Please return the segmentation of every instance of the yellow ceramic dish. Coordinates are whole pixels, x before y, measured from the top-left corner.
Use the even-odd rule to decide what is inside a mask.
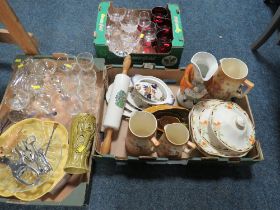
[[[44,175],[38,185],[30,187],[31,186],[26,186],[16,181],[14,177],[12,176],[11,171],[8,166],[0,163],[0,196],[7,197],[14,196],[21,200],[27,201],[31,201],[39,198],[45,194],[53,189],[56,185],[63,177],[65,173],[63,169],[67,159],[68,147],[68,133],[66,129],[62,124],[58,123],[58,125],[54,132],[47,154],[47,158],[53,169],[53,170],[50,174]],[[28,136],[34,135],[38,141],[39,148],[46,148],[54,126],[56,122],[52,121],[38,120],[40,119],[31,118],[19,122],[13,125],[4,132],[0,137],[0,147],[2,147],[5,154],[8,154],[11,149],[15,147],[19,142]]]

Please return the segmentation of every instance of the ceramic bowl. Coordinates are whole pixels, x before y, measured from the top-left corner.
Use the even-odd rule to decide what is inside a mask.
[[[163,81],[158,78],[150,76],[135,75],[132,79],[133,86],[134,88],[132,94],[133,96],[142,107],[146,107],[153,105],[157,105],[166,104],[173,105],[175,101],[174,95],[173,94],[171,90]]]
[[[177,123],[181,123],[188,124],[189,122],[188,120],[189,110],[182,107],[177,106],[165,105],[156,105],[158,106],[153,106],[143,110],[151,113],[154,114],[157,120],[158,124],[158,130],[162,132],[163,132],[164,127],[166,124]]]

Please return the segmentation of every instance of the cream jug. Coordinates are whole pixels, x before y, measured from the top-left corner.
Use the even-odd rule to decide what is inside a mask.
[[[207,95],[206,85],[218,69],[218,63],[215,57],[211,54],[207,52],[197,52],[191,59],[191,63],[186,67],[184,75],[181,80],[180,85],[180,89],[177,94],[177,99],[180,105],[187,108],[191,108],[197,101]]]
[[[217,72],[213,77],[212,81],[208,85],[207,89],[211,97],[226,100],[228,100],[233,97],[241,98],[248,94],[254,86],[254,84],[250,81],[246,79],[246,78],[248,74],[248,68],[246,64],[242,61],[240,59],[234,58],[224,58],[220,60],[220,64],[219,68]],[[242,93],[241,88],[244,86],[248,87]]]

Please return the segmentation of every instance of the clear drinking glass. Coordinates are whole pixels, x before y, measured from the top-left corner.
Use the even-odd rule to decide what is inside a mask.
[[[83,70],[88,71],[86,70],[91,70],[93,68],[94,64],[93,59],[93,55],[91,53],[87,52],[83,52],[83,53],[78,54],[76,58],[77,62],[77,63],[80,67]]]
[[[141,11],[139,14],[138,30],[141,31],[147,27],[151,24],[151,20],[150,13],[146,11]]]
[[[9,101],[10,108],[13,110],[20,111],[26,108],[28,105],[30,101],[30,94],[24,90],[18,89],[14,89],[13,91],[13,95],[11,99]]]
[[[110,20],[116,24],[123,20],[126,13],[126,9],[124,8],[117,8],[115,7],[111,4],[108,10],[108,15]]]
[[[78,54],[77,58],[77,62],[78,66],[77,67],[79,72],[78,76],[79,82],[77,92],[77,94],[81,100],[81,101],[85,103],[85,107],[87,105],[89,105],[92,109],[94,104],[93,104],[95,96],[95,91],[96,79],[96,72],[93,67],[94,66],[93,57],[91,53],[85,52],[86,53],[82,53]]]
[[[127,10],[127,12],[124,18],[120,23],[121,25],[121,29],[126,32],[128,33],[132,33],[136,31],[137,29],[138,24],[139,20],[139,18],[137,14],[137,11],[135,10]]]
[[[153,46],[155,45],[156,37],[157,28],[155,23],[151,22],[149,26],[143,29],[142,32],[144,35],[143,45],[146,46],[151,47],[149,46]]]
[[[76,58],[77,57],[66,54],[64,55],[66,56],[59,57],[57,60],[57,68],[55,72],[51,77],[51,81],[57,92],[61,95],[62,99],[67,100],[69,97],[69,93],[67,92],[65,87],[70,83],[69,78],[72,73],[74,64],[76,63]]]
[[[57,64],[55,60],[49,59],[45,59],[47,60],[42,60],[44,67],[45,74],[54,74],[56,70],[57,66]]]
[[[37,112],[40,112],[40,114],[47,115],[49,117],[55,115],[55,109],[52,104],[51,96],[45,93],[40,93],[35,96],[34,105]]]

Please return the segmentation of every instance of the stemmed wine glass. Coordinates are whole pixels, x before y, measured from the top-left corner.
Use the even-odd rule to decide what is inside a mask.
[[[139,20],[139,18],[137,14],[137,11],[135,10],[127,10],[127,11],[122,21],[120,21],[121,27],[122,30],[127,33],[134,33],[137,29],[138,24]]]
[[[151,17],[149,12],[145,11],[141,11],[139,14],[138,30],[141,32],[141,31],[149,26],[150,26],[151,22]]]
[[[108,15],[110,20],[117,25],[119,25],[119,24],[124,18],[126,13],[126,9],[124,8],[119,8],[115,7],[111,4],[108,10]]]
[[[93,56],[92,54],[88,52],[84,52],[77,55],[77,65],[79,66],[75,66],[79,69],[79,74],[78,76],[79,80],[78,89],[77,93],[83,103],[84,102],[85,104],[89,104],[90,108],[88,109],[93,109],[94,103],[95,90],[96,86],[96,81],[97,77],[96,76],[96,72],[93,68],[94,65]]]

